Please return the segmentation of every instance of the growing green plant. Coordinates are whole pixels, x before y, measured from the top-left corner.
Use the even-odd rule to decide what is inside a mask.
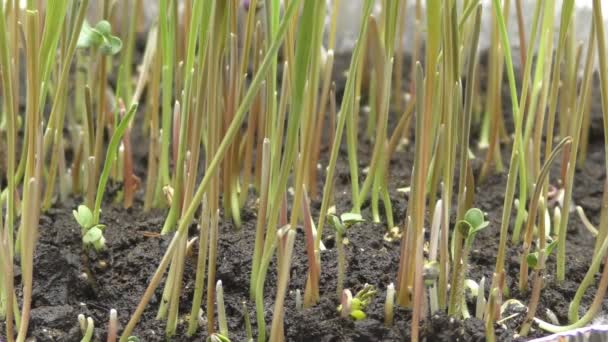
[[[459,316],[462,311],[462,307],[464,292],[464,284],[468,263],[469,256],[472,245],[477,234],[488,226],[489,222],[485,220],[484,214],[479,208],[470,208],[465,214],[462,220],[457,223],[457,228],[465,238],[460,264],[459,273],[453,275],[457,280],[452,283],[457,285],[451,289],[450,304],[449,303],[448,313],[452,315]]]
[[[86,21],[84,21],[77,45],[78,48],[92,48],[99,49],[100,52],[107,55],[116,55],[122,48],[122,41],[117,37],[112,34],[111,24],[107,20],[102,20],[93,27]]]
[[[274,313],[271,328],[270,340],[275,341],[280,341],[285,340],[283,323],[284,319],[284,303],[290,276],[289,276],[291,265],[292,256],[294,251],[295,233],[288,224],[277,231],[279,247],[280,272],[278,280],[279,281],[278,286],[274,309]]]
[[[88,342],[92,341],[95,326],[94,324],[94,320],[90,317],[86,318],[86,321],[84,315],[83,316],[82,314],[78,316],[79,324],[80,324],[81,332],[83,335],[83,339],[82,337],[81,342]]]
[[[116,158],[118,146],[134,115],[137,109],[137,103],[135,102],[124,116],[118,125],[108,145],[106,159],[99,181],[94,204],[93,210],[84,205],[80,205],[74,212],[74,217],[82,229],[83,241],[84,244],[94,246],[97,250],[102,249],[105,243],[103,236],[103,232],[104,226],[99,224],[101,211],[101,206],[112,166]]]
[[[227,337],[219,333],[215,333],[211,335],[210,335],[207,340],[209,342],[230,342],[230,339]]]
[[[367,316],[365,311],[376,294],[375,287],[369,284],[365,284],[361,290],[353,297],[349,289],[343,290],[340,304],[337,309],[343,318],[347,318],[349,317],[354,320],[364,320]]]
[[[345,253],[344,247],[347,229],[352,225],[357,223],[364,222],[364,221],[361,215],[356,213],[345,213],[338,216],[331,214],[327,216],[336,234],[335,238],[337,247],[338,259],[337,292],[338,299],[341,296],[344,284],[346,274],[347,260]]]
[[[81,232],[83,244],[86,247],[92,247],[98,251],[105,249],[105,240],[103,233],[106,225],[100,224],[95,224],[93,218],[93,214],[89,208],[84,205],[79,205],[77,210],[73,210],[73,215],[77,222],[81,228]]]

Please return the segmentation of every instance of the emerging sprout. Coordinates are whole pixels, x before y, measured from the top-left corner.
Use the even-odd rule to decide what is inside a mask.
[[[340,215],[340,219],[342,222],[346,227],[347,228],[353,225],[353,224],[360,223],[365,221],[360,213],[344,213]]]
[[[452,292],[452,297],[450,300],[449,314],[458,316],[464,312],[467,314],[469,313],[463,308],[465,279],[468,266],[468,259],[476,234],[488,226],[489,222],[485,220],[484,214],[479,208],[471,208],[463,215],[463,220],[459,221],[457,226],[461,233],[465,238],[464,248],[462,249],[461,260],[461,265],[457,272],[455,273],[456,279],[455,287]]]
[[[230,342],[230,339],[227,337],[219,333],[215,333],[211,335],[210,335],[207,340],[209,342]]]
[[[80,328],[83,335],[81,342],[89,342],[92,340],[94,331],[94,323],[93,318],[89,317],[85,320],[84,315],[80,314],[79,316],[78,314],[78,319]]]
[[[393,283],[390,283],[387,288],[385,305],[384,309],[385,315],[385,326],[390,327],[393,325],[394,315],[394,310],[395,288],[393,284]]]
[[[338,258],[338,268],[337,291],[337,296],[340,297],[342,293],[346,270],[346,257],[344,247],[344,242],[347,228],[354,224],[364,221],[361,215],[357,213],[345,213],[338,216],[331,214],[328,215],[329,221],[336,233],[336,239]]]
[[[362,290],[360,290],[353,298],[350,290],[346,289],[343,292],[341,300],[341,304],[337,309],[341,314],[341,318],[350,317],[355,320],[362,320],[366,318],[365,310],[377,292],[374,286],[369,284],[365,284]]]
[[[115,342],[117,339],[118,327],[117,312],[115,309],[111,309],[110,312],[110,316],[108,328],[108,336],[107,341],[110,342]]]
[[[111,31],[112,31],[111,25],[107,20],[102,20],[93,27],[86,21],[83,24],[83,26],[79,36],[77,46],[80,48],[98,48],[104,55],[114,55],[121,51],[122,45],[122,41],[117,37],[112,35]]]
[[[79,326],[80,330],[83,335],[86,333],[87,323],[86,318],[84,314],[79,314],[78,317]]]
[[[81,227],[82,239],[83,243],[85,247],[93,247],[97,251],[102,251],[105,247],[105,239],[103,235],[103,230],[105,229],[105,225],[99,224],[94,223],[93,215],[91,211],[87,206],[83,205],[79,205],[77,210],[73,210],[73,214],[76,220]]]
[[[487,227],[490,222],[486,221],[483,213],[480,209],[476,208],[470,208],[466,213],[463,220],[459,222],[459,228],[464,236],[468,238],[473,238],[475,234]]]
[[[227,324],[225,307],[224,302],[224,294],[222,281],[218,280],[216,284],[216,296],[218,311],[217,309],[218,315],[218,320],[220,329],[220,333],[227,338],[228,334],[228,328]]]
[[[540,251],[535,251],[537,252],[530,253],[527,255],[526,260],[527,263],[530,268],[535,268],[538,264],[539,259]],[[557,245],[559,240],[555,240],[549,244],[544,250],[544,254],[545,258],[548,258]]]

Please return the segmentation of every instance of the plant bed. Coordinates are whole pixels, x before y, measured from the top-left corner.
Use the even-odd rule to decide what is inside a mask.
[[[78,341],[82,336],[75,317],[82,313],[102,324],[95,337],[105,340],[104,326],[111,308],[118,310],[121,325],[125,324],[127,315],[138,302],[154,271],[154,265],[167,247],[170,237],[158,235],[166,213],[160,209],[145,214],[139,199],[134,208],[126,210],[109,202],[102,209],[108,227],[105,234],[109,248],[101,254],[91,253],[90,266],[95,278],[96,288],[82,278],[81,243],[77,233],[79,228],[72,216],[72,209],[77,201],[70,200],[53,208],[41,218],[41,234],[34,264],[35,280],[32,319],[32,335],[41,341]],[[340,318],[336,311],[339,301],[335,294],[337,268],[334,233],[323,240],[328,249],[323,255],[325,267],[321,281],[322,300],[316,307],[299,311],[295,307],[295,291],[287,299],[285,329],[287,339],[295,341],[331,341],[335,339],[353,341],[401,341],[409,339],[410,310],[397,310],[394,328],[386,328],[383,323],[386,286],[394,279],[399,258],[399,243],[384,241],[385,224],[359,223],[349,229],[347,253],[348,275],[345,286],[356,290],[366,283],[376,286],[379,293],[367,311],[368,319],[358,322]],[[242,302],[248,302],[248,279],[251,271],[252,247],[255,225],[255,204],[252,197],[243,213],[243,227],[238,231],[228,219],[220,225],[218,278],[224,285],[231,338],[236,341],[246,340]],[[588,267],[594,241],[576,217],[570,227],[568,279],[564,285],[558,285],[549,277],[539,311],[552,310],[562,322],[567,320],[568,301],[574,294]],[[482,186],[484,190],[476,198],[476,205],[487,213],[490,227],[479,236],[471,258],[469,279],[490,278],[496,256],[498,227],[495,222],[500,218],[505,177],[497,174],[490,177]],[[574,200],[587,208],[587,215],[597,218],[602,195],[600,191],[604,174],[601,145],[596,152],[592,143],[586,166],[577,172]],[[440,314],[422,323],[423,336],[433,341],[484,341],[484,323],[474,318],[461,322]],[[160,288],[134,334],[144,341],[164,341],[164,326],[154,318],[161,293]],[[292,291],[304,288],[306,264],[303,232],[299,230],[296,245],[296,254],[292,268]],[[392,189],[404,187],[412,161],[411,146],[396,154]],[[181,301],[183,307],[188,308],[193,293],[195,261],[198,250],[194,249],[186,264],[187,269]],[[496,332],[499,340],[511,341],[523,317],[521,313]],[[344,193],[350,186],[347,165],[341,164],[337,175],[336,194]],[[517,247],[510,247],[507,261],[512,284],[516,278],[518,266]],[[395,212],[404,211],[408,197],[393,190]],[[269,277],[266,302],[272,303],[276,275],[274,262]],[[337,207],[347,210],[350,204],[349,196],[336,196]],[[369,149],[366,144],[361,147],[362,165],[369,159]],[[179,334],[175,340],[199,340],[205,336],[202,332],[191,339]],[[511,297],[526,302],[528,295],[513,292]],[[248,309],[255,328],[254,308],[250,303]],[[592,295],[586,295],[582,306],[587,306],[592,300]],[[542,331],[537,331],[529,337],[545,336]],[[554,257],[548,260],[548,268],[554,267]],[[318,202],[312,205],[314,213],[318,212]],[[608,310],[608,300],[604,300],[603,311]],[[364,210],[363,216],[369,215],[369,210]]]
[[[194,3],[183,12],[162,0],[159,26],[138,39],[128,24],[116,33],[115,8],[103,7],[110,22],[83,23],[82,10],[76,3],[24,10],[26,43],[13,42],[13,7],[4,8],[0,22],[0,68],[17,78],[2,78],[0,130],[1,165],[0,196],[0,314],[14,312],[0,321],[0,340],[73,341],[250,341],[524,341],[546,336],[563,325],[605,324],[608,300],[604,295],[608,278],[601,249],[608,218],[604,125],[608,114],[606,65],[593,69],[594,56],[605,57],[604,30],[593,31],[577,55],[565,50],[575,45],[563,35],[553,47],[551,34],[567,34],[553,27],[552,1],[537,7],[535,22],[544,29],[528,49],[542,48],[519,69],[514,67],[508,43],[502,9],[495,10],[495,39],[488,52],[477,52],[481,7],[471,5],[457,13],[455,2],[428,1],[424,14],[429,24],[416,28],[427,44],[414,47],[421,55],[408,55],[387,43],[399,39],[400,2],[383,1],[385,16],[364,16],[361,37],[351,54],[315,53],[325,46],[322,13],[329,13],[330,28],[336,17],[322,2],[294,0],[289,7],[264,12],[276,16],[274,39],[264,42],[267,32],[246,26],[265,6],[245,9],[243,18],[230,17],[243,6],[239,1]],[[17,73],[7,61],[9,43],[25,54],[40,47],[39,59],[29,56]],[[240,39],[228,32],[236,27],[255,35],[251,45],[262,50],[245,61]],[[552,79],[552,60],[558,57],[565,65],[562,79]],[[54,50],[63,52],[61,63],[75,68],[50,68]],[[580,294],[581,283],[587,283],[577,315],[568,306]],[[28,85],[13,104],[4,97],[21,84]],[[39,27],[64,34],[36,37]],[[8,311],[5,300],[10,291],[17,303]],[[543,129],[555,118],[551,139]],[[277,92],[274,112],[268,92]],[[37,10],[46,15],[44,23],[37,22]],[[373,1],[367,1],[364,12],[370,15]],[[442,282],[446,283],[444,304],[440,296]],[[36,86],[38,77],[53,87]],[[453,35],[461,46],[444,37]],[[603,19],[596,9],[593,20]],[[570,0],[561,9],[567,14]]]

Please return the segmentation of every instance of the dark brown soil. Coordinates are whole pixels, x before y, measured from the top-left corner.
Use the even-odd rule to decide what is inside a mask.
[[[95,279],[85,280],[79,228],[72,216],[72,209],[81,202],[77,199],[56,205],[40,219],[40,236],[35,258],[34,290],[30,331],[37,341],[79,341],[81,337],[76,316],[81,313],[93,318],[97,326],[95,340],[105,340],[105,329],[110,309],[118,310],[121,329],[125,325],[140,299],[170,240],[170,236],[159,237],[149,232],[160,232],[166,212],[159,209],[144,214],[140,196],[134,207],[128,210],[112,204],[110,191],[100,219],[106,226],[107,251],[99,253],[88,252],[88,265]],[[367,319],[356,322],[338,318],[336,293],[337,255],[334,238],[328,228],[323,240],[328,249],[322,256],[321,302],[316,306],[299,312],[295,307],[295,290],[304,288],[307,267],[303,232],[298,230],[291,273],[290,292],[286,300],[285,331],[288,341],[409,341],[411,310],[397,309],[393,328],[383,327],[383,309],[386,286],[395,281],[399,259],[399,243],[384,241],[385,224],[366,223],[356,224],[348,230],[349,243],[347,247],[348,269],[345,287],[357,291],[366,283],[376,286],[379,292],[367,310]],[[246,301],[256,336],[255,310],[248,297],[256,215],[253,195],[242,214],[243,227],[237,231],[228,218],[221,220],[217,277],[223,281],[231,341],[246,341],[242,303]],[[562,285],[554,282],[554,256],[548,260],[548,279],[538,311],[538,317],[546,320],[546,309],[551,309],[562,323],[566,323],[568,305],[588,268],[594,241],[576,215],[571,215],[568,230],[568,277]],[[478,235],[471,254],[468,278],[479,281],[483,275],[490,280],[494,268],[506,175],[494,174],[477,186],[474,204],[487,213],[490,226]],[[599,107],[594,105],[590,149],[585,166],[578,170],[574,190],[574,202],[584,207],[592,222],[598,223],[604,177],[603,137]],[[422,324],[422,335],[428,341],[485,341],[484,324],[476,319],[457,321],[442,314],[426,319]],[[407,196],[396,189],[408,186],[413,162],[413,143],[396,154],[390,165],[391,174],[390,185],[396,222],[402,222],[407,205]],[[164,323],[154,319],[163,287],[156,292],[134,334],[144,341],[164,341]],[[350,207],[350,179],[344,148],[337,172],[335,197],[338,212],[348,211]],[[197,250],[187,260],[180,310],[180,321],[186,322],[193,293]],[[519,246],[510,246],[507,262],[508,282],[512,297],[527,303],[528,295],[517,292],[515,283],[519,266]],[[265,293],[266,320],[270,322],[275,293],[276,267],[273,263],[268,274]],[[499,341],[512,341],[524,314],[495,328]],[[371,154],[371,143],[362,135],[359,148],[360,170],[368,165]],[[145,176],[146,144],[135,144],[139,176]],[[191,339],[184,337],[185,324],[180,324],[175,341],[202,341],[204,332]],[[485,151],[476,151],[478,159],[472,162],[477,175]],[[592,286],[584,298],[583,307],[587,307],[596,291]],[[363,214],[366,219],[371,219],[369,203],[365,203]],[[318,217],[319,201],[314,201],[313,214]],[[544,332],[534,331],[530,336],[543,336]],[[21,277],[17,270],[15,282],[20,285]],[[506,146],[505,159],[506,164],[510,147]],[[604,311],[608,310],[608,301],[604,301]]]

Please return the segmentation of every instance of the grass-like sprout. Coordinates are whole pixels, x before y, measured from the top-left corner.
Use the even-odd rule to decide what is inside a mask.
[[[4,301],[4,309],[0,313],[5,313],[6,331],[9,341],[14,340],[14,321],[18,319],[19,315],[15,315],[12,304],[14,296],[13,259],[14,255],[14,225],[16,209],[16,200],[15,196],[16,188],[15,170],[16,166],[15,156],[16,152],[16,111],[17,107],[12,99],[17,95],[13,81],[12,58],[11,51],[16,52],[18,48],[10,50],[4,6],[0,6],[0,69],[2,69],[2,88],[5,100],[3,106],[6,129],[6,174],[8,196],[6,198],[6,221],[0,225],[0,238],[2,246],[2,265],[3,274],[0,295]],[[18,41],[14,38],[12,47],[17,46]],[[13,14],[16,29],[17,15]],[[14,30],[13,34],[17,35],[17,30]]]
[[[393,326],[394,318],[394,310],[395,292],[395,288],[392,282],[387,286],[385,303],[384,310],[384,322],[385,326],[389,327]]]
[[[226,133],[213,158],[208,164],[207,171],[183,216],[178,229],[171,242],[143,296],[141,301],[126,327],[121,336],[121,341],[125,342],[139,320],[143,311],[160,282],[163,274],[167,267],[177,246],[177,240],[186,233],[186,229],[195,212],[210,184],[215,172],[219,166],[219,164],[238,131],[240,125],[244,119],[248,108],[251,104],[254,98],[254,94],[262,85],[263,76],[270,69],[271,63],[277,53],[288,26],[298,7],[300,1],[292,1],[286,9],[283,20],[277,31],[276,37],[272,42],[258,72],[251,83],[249,88],[241,103],[229,128]]]
[[[275,341],[281,341],[285,340],[283,323],[284,319],[284,303],[287,292],[287,288],[290,277],[291,262],[294,248],[295,238],[295,231],[288,225],[283,227],[277,232],[278,236],[279,251],[280,267],[277,288],[277,294],[275,302],[274,313],[271,328],[270,340]]]
[[[89,317],[85,320],[85,316],[83,315],[79,315],[78,318],[79,323],[83,337],[80,342],[88,342],[92,341],[94,333],[95,326],[93,318]]]
[[[219,333],[225,337],[228,337],[228,328],[227,323],[226,312],[224,302],[224,294],[222,281],[218,280],[216,284],[216,298],[218,317],[219,329]]]
[[[330,204],[331,194],[333,191],[335,169],[345,126],[348,114],[354,104],[355,88],[355,81],[354,77],[348,77],[339,117],[337,124],[335,133],[333,137],[329,163],[326,175],[326,179],[323,190],[323,195],[320,212],[320,217],[318,223],[318,230],[315,242],[315,249],[319,250],[326,218]],[[360,39],[355,46],[348,72],[349,75],[355,75],[359,63],[362,63],[363,57],[364,45]],[[366,1],[363,8],[362,23],[359,36],[363,37],[367,34],[368,26],[368,18],[371,13],[373,1]]]
[[[118,328],[118,317],[117,312],[115,309],[111,309],[109,314],[108,333],[107,342],[114,342],[117,340]]]
[[[539,208],[544,200],[541,196],[542,192],[542,187],[549,173],[551,165],[561,151],[570,144],[572,140],[570,137],[566,137],[557,145],[552,153],[548,158],[540,173],[536,182],[536,187],[530,202],[530,207],[528,211],[528,216],[522,255],[522,259],[520,265],[520,270],[519,287],[520,291],[526,291],[528,286],[528,272],[527,263],[532,242],[534,225],[538,212],[540,212],[540,217],[538,226],[539,248],[542,259],[546,242],[546,236],[544,228],[545,214],[544,208]],[[544,260],[540,260],[540,269],[544,269]]]
[[[597,25],[596,29],[597,31],[596,36],[597,48],[599,60],[599,72],[603,118],[603,125],[604,131],[608,131],[608,70],[606,42],[606,35],[604,25]],[[600,229],[596,241],[594,257],[595,255],[596,257],[601,245],[608,235],[608,207],[602,206]],[[594,22],[599,23],[603,23],[604,18],[600,1],[594,0],[593,5],[593,10]],[[608,196],[607,192],[608,188],[608,182],[604,189],[604,197]],[[605,134],[604,145],[608,145],[608,135]],[[605,159],[608,160],[608,152],[606,152]],[[603,199],[603,203],[608,203],[608,200]]]
[[[306,238],[306,248],[308,260],[308,277],[304,297],[304,307],[310,307],[314,305],[319,301],[320,262],[318,254],[314,247],[315,236],[317,232],[310,212],[310,204],[306,190],[304,189],[302,202],[302,211],[304,223],[304,227]]]
[[[535,321],[541,329],[555,333],[568,331],[586,326],[596,315],[601,309],[602,303],[607,289],[608,291],[608,264],[605,264],[601,276],[594,299],[584,316],[577,319],[567,326],[559,326],[545,322],[539,319],[535,318]],[[601,246],[600,253],[595,257],[590,269],[591,270],[599,268],[602,259],[603,259],[608,248],[608,240],[605,240]],[[570,307],[572,312],[576,312],[571,318],[578,318],[578,304],[582,295],[579,295],[579,290]],[[579,288],[586,288],[584,285],[590,280],[589,271]]]

